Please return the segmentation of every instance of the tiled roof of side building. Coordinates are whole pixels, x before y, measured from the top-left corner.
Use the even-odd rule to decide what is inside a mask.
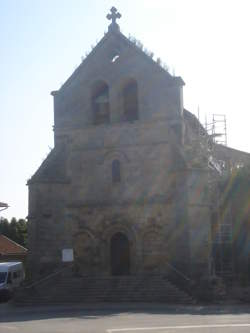
[[[0,254],[23,254],[27,253],[28,250],[24,247],[17,243],[7,237],[3,235],[0,235]]]

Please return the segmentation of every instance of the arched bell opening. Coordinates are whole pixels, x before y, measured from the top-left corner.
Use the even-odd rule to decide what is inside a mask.
[[[123,92],[123,100],[124,120],[127,121],[134,121],[139,119],[138,104],[138,85],[136,81],[137,80],[131,79],[124,85],[122,92]]]
[[[93,123],[96,125],[108,123],[110,122],[110,115],[109,94],[109,88],[106,82],[102,81],[97,81],[93,86],[91,95],[92,103]]]

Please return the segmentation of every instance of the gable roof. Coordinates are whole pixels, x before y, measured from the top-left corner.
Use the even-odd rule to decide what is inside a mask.
[[[58,92],[62,91],[68,87],[82,72],[86,66],[88,66],[89,62],[92,58],[110,39],[114,38],[121,41],[128,46],[145,59],[151,66],[155,66],[158,70],[160,69],[174,84],[179,85],[185,85],[185,84],[182,78],[173,76],[157,62],[148,54],[140,47],[134,42],[121,33],[120,30],[114,30],[110,29],[99,42],[92,50],[88,55],[65,82],[57,92],[50,93],[53,95]]]
[[[28,250],[24,247],[15,242],[7,237],[3,235],[0,235],[0,253],[1,255],[26,254]]]

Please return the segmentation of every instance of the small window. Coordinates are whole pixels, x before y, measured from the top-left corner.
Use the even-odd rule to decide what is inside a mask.
[[[118,60],[120,56],[118,54],[116,55],[112,58],[111,62],[114,63]]]
[[[124,119],[127,121],[131,121],[138,120],[138,91],[137,82],[134,80],[130,80],[125,86],[123,89],[123,93],[124,113]]]
[[[111,63],[115,63],[120,57],[120,54],[117,52],[113,52],[111,56]]]
[[[112,163],[112,182],[115,183],[119,183],[121,180],[121,174],[120,161],[118,160],[114,160]]]

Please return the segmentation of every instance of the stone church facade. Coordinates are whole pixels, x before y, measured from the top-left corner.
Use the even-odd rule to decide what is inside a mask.
[[[34,276],[48,274],[64,265],[62,258],[62,250],[73,249],[74,271],[81,275],[107,275],[167,274],[174,268],[188,276],[197,277],[210,275],[211,269],[211,205],[208,188],[209,172],[206,161],[201,166],[194,162],[196,156],[190,146],[195,135],[194,116],[183,108],[183,90],[184,82],[181,77],[172,76],[148,55],[122,34],[116,22],[117,13],[114,9],[109,17],[113,20],[107,33],[72,75],[58,91],[52,92],[54,100],[54,148],[28,183],[29,189],[29,214],[28,218],[29,244],[29,263]]]

